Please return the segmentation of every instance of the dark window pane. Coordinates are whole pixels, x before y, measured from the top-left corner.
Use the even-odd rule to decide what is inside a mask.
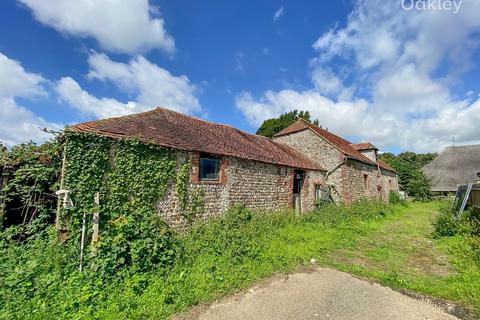
[[[218,180],[220,163],[219,159],[210,157],[200,157],[200,170],[199,174],[201,175],[199,177],[202,181],[202,179],[207,180]]]

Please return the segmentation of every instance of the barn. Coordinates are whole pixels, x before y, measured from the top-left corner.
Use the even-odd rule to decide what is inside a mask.
[[[462,185],[474,182],[479,179],[478,175],[480,172],[480,145],[469,145],[465,146],[451,146],[446,148],[430,163],[423,168],[424,174],[431,180],[432,184],[431,190],[434,192],[455,192],[458,185]]]

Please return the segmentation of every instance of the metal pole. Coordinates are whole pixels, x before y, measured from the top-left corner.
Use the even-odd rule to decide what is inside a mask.
[[[81,239],[80,256],[80,260],[79,271],[82,271],[83,263],[83,262],[84,242],[86,226],[86,212],[84,212],[83,215],[82,230],[81,235]]]

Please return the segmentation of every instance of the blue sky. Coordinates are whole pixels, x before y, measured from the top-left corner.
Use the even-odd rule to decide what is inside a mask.
[[[354,142],[370,141],[384,150],[438,151],[455,138],[457,144],[480,143],[480,80],[478,75],[480,28],[480,1],[458,0],[459,12],[440,7],[424,10],[420,7],[407,10],[401,6],[403,0],[327,1],[160,1],[135,0],[121,1],[8,0],[1,3],[0,15],[0,82],[0,140],[10,145],[30,139],[41,142],[45,137],[38,127],[59,129],[66,125],[101,118],[148,110],[158,105],[253,132],[264,119],[295,109],[308,110],[322,125]]]

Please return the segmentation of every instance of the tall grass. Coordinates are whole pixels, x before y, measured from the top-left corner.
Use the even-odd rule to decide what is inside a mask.
[[[315,212],[299,216],[290,211],[286,211],[269,214],[256,214],[242,206],[233,207],[224,217],[213,219],[208,224],[197,222],[188,233],[174,235],[180,244],[180,255],[171,267],[143,272],[124,270],[115,277],[103,277],[88,268],[81,273],[76,270],[77,248],[62,246],[53,242],[53,230],[21,246],[9,241],[7,236],[2,235],[0,246],[0,319],[49,319],[58,318],[93,319],[165,318],[192,305],[204,302],[248,286],[258,280],[277,272],[288,272],[336,247],[343,241],[352,241],[355,232],[361,232],[368,221],[379,220],[394,212],[396,207],[377,202],[361,201],[350,206],[341,206],[328,205]]]

